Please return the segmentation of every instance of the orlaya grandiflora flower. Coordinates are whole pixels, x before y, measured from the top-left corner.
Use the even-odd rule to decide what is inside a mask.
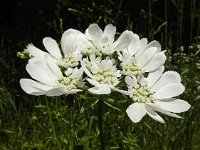
[[[87,80],[90,84],[94,86],[88,90],[92,93],[97,94],[110,94],[113,88],[114,90],[115,88],[115,87],[119,82],[119,77],[121,76],[120,71],[121,70],[117,70],[116,66],[114,65],[112,60],[108,57],[102,61],[100,57],[97,57],[96,59],[95,55],[91,55],[90,57],[90,61],[87,59],[86,58],[81,61],[81,64],[85,72],[88,76]]]
[[[62,73],[59,67],[53,62],[49,58],[45,58],[45,61],[37,58],[31,58],[26,66],[26,70],[34,80],[30,79],[21,79],[20,82],[22,89],[27,93],[32,95],[36,95],[59,96],[65,94],[74,94],[74,93],[82,91],[81,89],[78,89],[83,86],[84,82],[82,80],[83,69],[81,67],[80,69],[76,68],[72,69],[73,68],[69,68],[64,72],[64,76]],[[48,57],[50,56],[46,56],[44,57]]]
[[[128,92],[122,91],[121,92],[130,96],[134,103],[129,106],[126,111],[127,114],[132,121],[136,123],[140,121],[147,113],[150,117],[159,122],[164,123],[164,121],[156,112],[156,111],[167,115],[172,117],[181,118],[181,117],[174,113],[180,113],[186,111],[190,108],[190,104],[187,102],[180,99],[173,98],[183,93],[185,89],[183,85],[181,84],[181,80],[180,75],[176,72],[172,71],[168,71],[164,73],[163,74],[164,67],[162,67],[154,72],[150,72],[147,78],[141,75],[137,78],[133,75],[132,77],[128,76],[125,77],[125,81],[128,87]]]
[[[123,74],[133,76],[138,76],[138,75],[146,72],[150,72],[160,68],[165,63],[166,59],[166,57],[164,53],[166,51],[161,51],[161,46],[158,41],[153,41],[149,43],[148,42],[146,38],[142,38],[141,41],[139,37],[137,34],[132,33],[132,40],[128,47],[121,52],[118,52],[119,56],[120,57],[118,57],[121,62],[122,72]]]
[[[82,54],[88,56],[91,54],[94,54],[98,56],[106,55],[110,55],[116,51],[120,51],[126,48],[130,44],[131,40],[131,32],[129,31],[124,31],[119,38],[115,41],[114,40],[116,31],[116,27],[111,24],[109,24],[105,27],[104,31],[101,30],[97,24],[92,24],[86,29],[85,34],[86,39],[82,41],[82,45],[83,49]]]
[[[82,59],[81,48],[79,45],[79,44],[84,36],[83,35],[82,33],[78,31],[73,29],[68,29],[70,30],[65,31],[62,36],[61,39],[61,45],[62,53],[56,41],[50,37],[45,37],[43,40],[43,44],[45,48],[49,53],[43,51],[37,48],[32,44],[29,44],[26,49],[26,50],[29,54],[30,57],[34,57],[44,60],[44,55],[50,55],[52,60],[50,60],[56,62],[59,66],[63,68],[74,67],[78,66],[80,60]]]

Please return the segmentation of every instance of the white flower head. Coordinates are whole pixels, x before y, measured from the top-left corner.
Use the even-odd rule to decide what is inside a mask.
[[[121,76],[120,71],[121,70],[117,70],[116,66],[113,64],[112,60],[107,57],[107,59],[95,61],[91,61],[90,59],[89,65],[87,65],[88,63],[89,62],[85,63],[87,61],[82,61],[81,64],[85,72],[88,76],[87,80],[90,84],[94,86],[94,87],[89,89],[90,92],[96,94],[110,94],[112,89],[119,83],[119,77]],[[94,59],[92,56],[93,60],[95,60],[97,59]]]
[[[52,61],[56,62],[58,65],[59,66],[66,69],[69,67],[74,67],[78,66],[79,62],[82,58],[81,50],[79,45],[82,39],[83,35],[81,32],[73,29],[68,29],[68,30],[64,32],[61,39],[61,43],[62,53],[56,41],[50,37],[45,37],[43,40],[43,44],[48,53],[41,50],[37,48],[32,44],[30,44],[28,45],[26,50],[28,51],[30,57],[34,57],[44,60],[44,56],[48,54],[50,56],[51,56]]]
[[[49,55],[45,55],[45,61],[37,58],[32,58],[26,66],[27,71],[34,80],[30,79],[22,79],[20,80],[20,84],[23,90],[27,93],[32,95],[36,95],[59,96],[65,94],[74,94],[74,93],[82,91],[82,90],[78,89],[83,86],[84,83],[83,83],[82,79],[83,69],[73,68],[75,69],[69,68],[67,69],[64,75],[62,73],[60,69],[55,62],[52,62]]]
[[[125,81],[128,87],[128,92],[120,91],[130,96],[134,103],[129,106],[126,111],[129,117],[132,121],[136,123],[140,121],[147,113],[150,117],[159,122],[164,123],[164,121],[156,112],[156,111],[167,115],[172,117],[181,118],[181,117],[174,113],[180,113],[186,111],[190,108],[190,104],[187,102],[179,99],[173,98],[183,93],[185,89],[183,85],[181,84],[181,80],[180,75],[176,72],[172,71],[168,71],[164,73],[163,74],[164,68],[165,67],[161,67],[161,68],[153,72],[149,73],[148,77],[146,79],[145,77],[141,75],[137,78],[133,75],[132,77],[128,76],[125,77]]]
[[[122,61],[121,65],[123,74],[133,76],[137,76],[145,72],[150,72],[160,68],[162,66],[163,66],[166,60],[166,57],[164,53],[166,51],[161,51],[161,46],[158,41],[153,41],[149,43],[148,42],[146,38],[142,38],[141,41],[139,37],[137,34],[132,33],[132,40],[128,48],[123,50],[122,53],[118,52],[119,56],[118,58]]]
[[[86,40],[82,43],[85,43],[82,45],[83,49],[82,54],[88,56],[91,54],[94,54],[98,56],[106,55],[110,55],[116,51],[120,51],[126,48],[130,44],[131,40],[131,32],[129,31],[124,31],[121,35],[117,40],[118,41],[114,41],[116,31],[116,27],[111,24],[109,24],[105,27],[104,31],[101,30],[97,24],[92,24],[86,29],[85,34]]]

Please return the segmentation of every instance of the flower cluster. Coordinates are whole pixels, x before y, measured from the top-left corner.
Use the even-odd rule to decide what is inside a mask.
[[[124,31],[115,41],[116,27],[109,23],[102,32],[97,24],[91,24],[84,33],[74,29],[69,29],[62,34],[61,41],[61,50],[55,40],[49,37],[45,37],[43,40],[43,44],[46,50],[45,52],[37,48],[32,44],[29,44],[25,50],[26,54],[30,57],[26,66],[27,71],[33,79],[21,79],[20,82],[22,89],[27,93],[33,95],[59,96],[61,95],[72,94],[83,91],[83,86],[87,86],[90,93],[101,95],[107,95],[114,91],[127,95],[127,100],[133,103],[126,109],[126,113],[133,122],[139,122],[147,113],[151,118],[164,124],[164,120],[156,113],[159,112],[177,118],[182,118],[175,113],[180,113],[186,111],[190,108],[190,104],[185,101],[175,98],[177,96],[183,93],[185,89],[181,82],[180,76],[177,72],[171,71],[164,72],[164,64],[166,60],[165,51],[161,51],[161,46],[158,41],[148,42],[146,38],[139,39],[139,36],[131,31]]]

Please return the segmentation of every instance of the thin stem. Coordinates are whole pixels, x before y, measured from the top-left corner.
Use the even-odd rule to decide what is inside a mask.
[[[105,150],[104,137],[103,131],[102,116],[103,116],[102,107],[103,101],[100,99],[98,103],[98,125],[100,133],[100,138],[101,146],[101,150]]]
[[[45,96],[45,100],[48,112],[49,119],[50,125],[51,123],[52,130],[54,137],[56,140],[57,144],[59,148],[59,150],[62,150],[60,143],[56,135],[55,129],[52,119],[50,111],[50,107],[49,107],[47,98]]]

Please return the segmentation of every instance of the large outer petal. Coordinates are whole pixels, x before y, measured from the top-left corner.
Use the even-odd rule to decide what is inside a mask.
[[[75,41],[76,43],[75,38],[75,33],[68,34],[66,31],[62,36],[61,40],[61,44],[62,50],[65,55],[69,55],[68,54],[73,52],[75,47]]]
[[[26,65],[26,69],[27,71],[33,79],[37,80],[43,83],[50,84],[54,83],[57,78],[55,75],[44,61],[36,61],[33,63],[29,63]]]
[[[20,82],[21,87],[26,93],[37,96],[40,95],[44,95],[45,91],[49,90],[51,87],[51,86],[46,85],[42,83],[34,81],[35,80],[27,79],[21,79]]]
[[[164,53],[165,52],[161,52],[156,54],[152,57],[152,58],[143,68],[144,71],[147,72],[153,71],[159,68],[163,65],[164,65],[165,61],[166,61],[166,57]]]
[[[45,93],[45,95],[50,96],[59,96],[67,93],[68,92],[65,87],[57,87],[53,88],[49,90]]]
[[[140,45],[138,50],[136,54],[135,53],[135,57],[139,57],[144,51],[147,45],[147,41],[148,42],[146,38],[142,38],[140,41]]]
[[[153,41],[151,41],[151,42],[147,44],[146,48],[155,47],[157,47],[157,52],[160,52],[161,50],[161,46],[159,42],[155,40]]]
[[[154,111],[156,111],[169,116],[171,117],[180,118],[182,117],[178,115],[168,111],[164,110],[157,105],[155,104],[151,105],[150,105]]]
[[[174,83],[179,83],[181,82],[181,78],[179,74],[177,72],[173,71],[168,71],[164,73],[164,75],[163,73],[161,77],[155,84],[152,88],[154,88],[152,89],[156,91],[167,84]]]
[[[56,63],[52,61],[51,57],[49,55],[45,55],[45,59],[47,64],[49,68],[53,73],[57,78],[58,76],[58,78],[63,76],[61,71],[57,64]]]
[[[180,83],[172,83],[168,84],[162,87],[158,90],[156,92],[153,96],[157,99],[166,99],[174,97],[179,95],[183,93],[185,89],[185,87]]]
[[[115,49],[115,51],[121,51],[127,48],[128,48],[129,45],[132,40],[133,33],[130,31],[124,31],[117,40],[117,41],[114,42],[113,45]]]
[[[157,50],[157,48],[156,47],[152,47],[147,49],[138,57],[136,57],[136,59],[138,63],[139,66],[142,67],[146,65],[155,54]]]
[[[103,32],[99,27],[97,24],[92,24],[86,29],[85,33],[86,37],[90,40],[93,41],[93,42],[95,45],[99,43],[102,38],[103,34]]]
[[[113,43],[115,34],[116,32],[116,27],[111,24],[109,24],[105,27],[104,32],[104,36],[107,36],[108,38],[108,43],[109,45]]]
[[[138,35],[137,34],[133,34],[132,40],[127,49],[127,52],[126,52],[126,48],[124,51],[126,54],[127,53],[132,56],[134,56],[135,53],[139,50],[140,46],[140,40]]]
[[[153,119],[161,123],[165,123],[162,117],[159,116],[151,107],[152,106],[148,106],[146,103],[145,107],[147,111],[147,114]]]
[[[45,37],[43,40],[43,44],[48,52],[53,56],[58,59],[62,57],[61,54],[60,50],[56,41],[50,37]]]
[[[158,80],[161,76],[164,70],[164,66],[163,66],[158,69],[152,72],[150,72],[147,78],[148,82],[148,86],[150,87],[154,85]]]
[[[80,53],[82,50],[85,44],[86,41],[87,45],[89,43],[86,39],[84,35],[84,34],[77,30],[73,29],[68,29],[68,30],[64,32],[61,38],[61,47],[64,54],[68,54],[68,53],[72,52],[72,49],[73,51],[75,47],[77,49],[72,53],[76,52],[74,53]]]
[[[145,104],[143,103],[134,103],[130,105],[126,110],[126,112],[128,116],[131,120],[132,121],[135,123],[139,122],[144,116],[145,116],[146,112]]]
[[[177,99],[172,99],[168,101],[163,101],[159,100],[161,101],[158,100],[154,102],[154,103],[164,110],[169,111],[175,113],[179,113],[187,111],[191,106],[188,102],[183,100]]]

